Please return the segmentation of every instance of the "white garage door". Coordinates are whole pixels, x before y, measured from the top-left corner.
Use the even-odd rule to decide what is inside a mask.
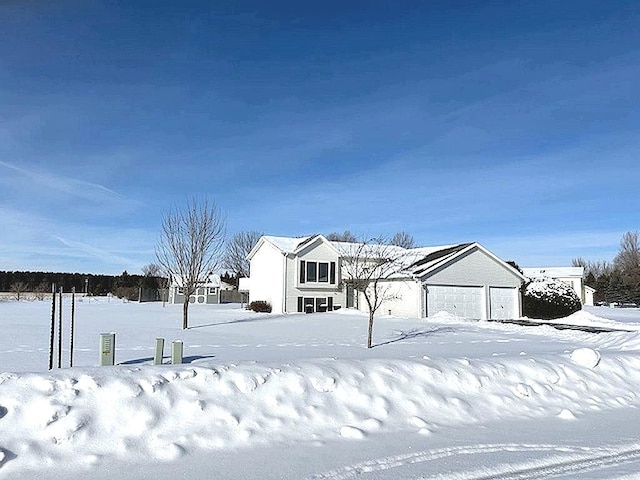
[[[517,300],[516,289],[512,288],[508,288],[490,287],[490,318],[500,320],[517,318]]]
[[[432,316],[441,311],[450,313],[459,317],[477,319],[483,318],[483,291],[482,287],[442,286],[431,286],[427,285],[427,316]]]

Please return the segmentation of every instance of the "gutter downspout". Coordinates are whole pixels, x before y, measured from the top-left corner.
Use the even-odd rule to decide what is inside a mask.
[[[283,279],[283,297],[282,301],[283,301],[282,309],[283,313],[287,313],[286,303],[287,299],[287,256],[284,252],[283,255],[283,274],[284,272]]]

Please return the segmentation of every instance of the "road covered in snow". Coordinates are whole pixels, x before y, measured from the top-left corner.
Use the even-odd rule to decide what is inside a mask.
[[[247,312],[233,305],[192,307],[191,329],[181,331],[180,307],[84,299],[76,305],[75,367],[47,371],[50,305],[45,302],[0,302],[0,478],[68,478],[79,474],[99,478],[225,478],[346,479],[350,478],[419,479],[636,478],[640,468],[639,410],[640,334],[636,332],[587,333],[552,328],[464,321],[443,314],[429,320],[379,316],[374,327],[374,349],[364,349],[367,315],[350,311],[305,315],[272,315]],[[623,325],[633,331],[640,323],[640,311],[591,308],[565,319],[572,323]],[[184,341],[185,365],[151,365],[155,337]],[[116,332],[116,367],[97,367],[99,333]],[[64,330],[63,360],[68,361],[68,330]],[[71,309],[64,304],[65,319]]]

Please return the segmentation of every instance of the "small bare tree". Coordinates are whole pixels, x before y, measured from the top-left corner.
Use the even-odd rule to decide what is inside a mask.
[[[19,281],[15,281],[17,282],[12,283],[10,287],[11,291],[14,295],[15,299],[20,302],[22,294],[26,292],[28,288],[28,286],[25,282]]]
[[[262,233],[254,231],[236,233],[227,244],[225,254],[222,261],[222,267],[239,277],[248,277],[250,273],[249,270],[249,262],[246,257],[261,237]]]
[[[196,291],[198,284],[206,279],[218,266],[225,239],[225,221],[216,205],[206,200],[200,200],[193,198],[188,201],[185,210],[173,209],[163,217],[162,222],[161,233],[156,248],[156,257],[160,266],[183,290],[184,295],[183,312],[183,329],[188,329],[188,312],[190,296]]]
[[[388,244],[410,249],[415,247],[415,241],[412,235],[404,231],[402,231],[397,233],[389,240]]]
[[[342,261],[342,271],[343,281],[352,286],[356,294],[362,294],[367,304],[369,315],[367,342],[367,348],[371,348],[373,328],[375,314],[384,302],[395,298],[396,289],[392,279],[403,267],[403,261],[406,256],[406,250],[390,244],[382,239],[366,239],[356,243],[340,246]]]
[[[51,291],[51,286],[44,281],[41,282],[41,283],[37,285],[34,289],[34,296],[36,300],[44,300],[47,294],[47,293]]]

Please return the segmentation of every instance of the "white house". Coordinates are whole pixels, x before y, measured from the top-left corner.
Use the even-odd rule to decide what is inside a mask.
[[[572,288],[580,299],[583,305],[591,306],[594,304],[593,299],[595,289],[584,284],[584,267],[536,267],[534,268],[522,268],[524,275],[529,278],[536,278],[545,277],[558,280],[572,287]]]
[[[395,248],[402,253],[403,264],[385,284],[393,290],[378,312],[401,316],[428,317],[443,311],[467,318],[484,319],[519,318],[522,313],[520,289],[525,277],[476,242],[456,245],[410,249]],[[274,312],[318,312],[344,307],[353,307],[366,311],[366,305],[351,286],[347,267],[354,244],[328,241],[322,234],[298,238],[262,236],[249,254],[250,268],[249,301],[263,300],[270,303]]]
[[[203,281],[199,282],[195,292],[189,297],[189,302],[193,304],[215,304],[220,303],[220,289],[233,289],[234,287],[222,281],[219,275],[215,274],[210,274]],[[180,279],[172,278],[169,290],[168,303],[181,304],[184,302],[184,292]]]

